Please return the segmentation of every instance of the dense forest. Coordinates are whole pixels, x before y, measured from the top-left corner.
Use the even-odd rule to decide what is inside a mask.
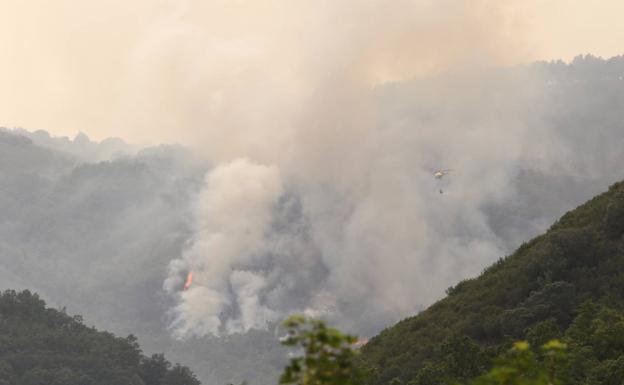
[[[447,296],[416,316],[404,320],[382,332],[362,348],[362,359],[370,370],[372,384],[391,384],[430,385],[468,381],[489,369],[493,359],[509,350],[515,341],[524,340],[536,347],[556,338],[567,344],[567,356],[560,375],[565,384],[588,384],[621,385],[624,378],[624,182],[620,182],[602,194],[563,216],[544,234],[522,245],[514,254],[501,259],[476,278],[463,281],[447,290]]]
[[[200,383],[189,369],[178,364],[173,365],[161,354],[155,354],[150,357],[143,356],[135,337],[131,335],[125,338],[117,337],[110,333],[102,332],[84,325],[80,316],[69,316],[65,312],[46,307],[45,302],[36,295],[26,290],[21,292],[7,290],[0,295],[0,385],[108,385],[112,384],[135,385],[199,385]]]

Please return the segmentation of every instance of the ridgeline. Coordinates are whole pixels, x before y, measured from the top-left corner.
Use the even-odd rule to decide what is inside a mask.
[[[433,385],[468,381],[487,370],[493,358],[508,350],[514,341],[526,340],[533,346],[539,346],[551,339],[559,339],[568,344],[568,361],[562,374],[568,384],[592,384],[621,385],[624,378],[624,181],[610,187],[609,191],[596,197],[560,218],[546,233],[524,244],[513,254],[496,262],[476,278],[463,281],[447,290],[447,296],[416,316],[404,320],[373,338],[362,350],[362,359],[372,374],[370,383],[374,385],[388,384]]]
[[[108,332],[102,332],[84,325],[80,316],[69,316],[63,311],[47,308],[44,301],[29,291],[16,292],[8,290],[0,294],[0,385],[110,385],[114,384],[133,385],[199,385],[200,383],[189,369],[178,364],[172,365],[160,353],[147,357],[142,354],[135,337],[119,338]]]

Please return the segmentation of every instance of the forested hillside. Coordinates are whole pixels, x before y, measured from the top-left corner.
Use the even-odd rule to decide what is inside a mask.
[[[64,312],[45,307],[45,302],[36,295],[28,291],[17,292],[8,290],[0,294],[0,385],[109,385],[113,384],[136,385],[199,385],[200,383],[189,369],[178,364],[173,365],[165,359],[163,355],[157,354],[147,357],[143,356],[136,339],[133,335],[123,338],[85,326],[79,316],[71,317]]]
[[[601,195],[563,216],[544,234],[522,245],[513,255],[503,258],[488,268],[477,278],[463,281],[447,290],[447,296],[416,316],[404,320],[376,336],[362,349],[364,362],[372,369],[372,384],[395,384],[430,385],[471,379],[489,367],[492,358],[509,349],[513,341],[524,339],[536,347],[551,339],[560,339],[568,344],[568,359],[562,375],[569,384],[592,384],[621,385],[624,374],[624,183],[620,182]]]

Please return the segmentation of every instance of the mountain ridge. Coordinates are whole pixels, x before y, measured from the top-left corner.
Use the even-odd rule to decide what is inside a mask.
[[[546,334],[550,337],[567,339],[572,347],[586,346],[574,336],[573,329],[588,308],[595,307],[595,315],[611,311],[621,317],[624,304],[624,182],[618,182],[610,187],[608,191],[595,197],[573,210],[566,213],[545,232],[520,246],[513,254],[501,259],[486,269],[477,277],[462,281],[447,290],[447,296],[415,316],[407,318],[377,334],[362,350],[364,364],[374,369],[373,384],[399,383],[428,384],[424,379],[428,376],[440,381],[467,380],[484,371],[488,366],[489,360],[507,350],[515,340],[526,339],[543,343]],[[606,360],[596,356],[593,366],[571,378],[572,384],[580,383]],[[624,342],[613,348],[613,356],[608,360],[624,359]],[[458,354],[464,354],[462,361],[471,368],[453,369],[453,363]],[[624,330],[617,329],[615,341],[624,340]]]
[[[50,309],[38,295],[26,290],[22,291],[6,290],[0,294],[0,385],[33,385],[38,384],[61,385],[102,385],[117,384],[140,385],[200,385],[194,374],[187,368],[178,364],[173,365],[161,354],[155,354],[149,357],[143,355],[135,336],[129,335],[124,338],[86,326],[80,316],[68,316],[64,310]]]

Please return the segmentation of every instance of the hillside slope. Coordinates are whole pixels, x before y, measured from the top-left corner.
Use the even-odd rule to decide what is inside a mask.
[[[524,244],[512,255],[501,259],[476,278],[463,281],[447,290],[447,296],[416,316],[404,320],[373,338],[362,350],[365,364],[373,369],[372,384],[398,383],[424,385],[471,378],[487,369],[491,358],[508,349],[512,341],[525,339],[537,346],[552,338],[561,338],[569,344],[570,361],[566,370],[570,383],[621,384],[624,372],[624,181],[611,186],[609,191],[596,197],[560,218],[546,233]]]
[[[17,292],[8,290],[0,295],[0,385],[109,385],[116,384],[139,385],[199,385],[200,383],[188,368],[178,365],[173,366],[159,353],[148,358],[143,356],[134,336],[123,338],[85,326],[79,316],[71,317],[63,312],[46,307],[44,302],[38,296],[27,291]]]

